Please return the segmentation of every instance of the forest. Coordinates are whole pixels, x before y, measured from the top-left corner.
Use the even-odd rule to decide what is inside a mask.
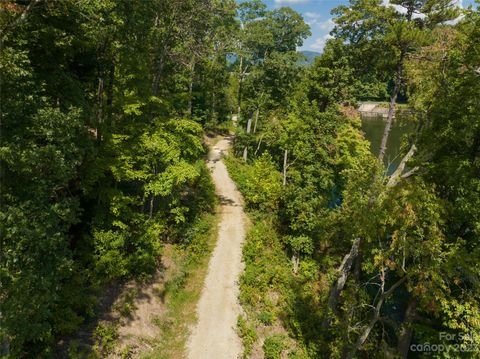
[[[243,269],[238,279],[240,312],[234,329],[242,345],[241,358],[363,358],[480,358],[480,63],[480,2],[464,8],[455,0],[351,0],[332,9],[333,28],[321,54],[309,63],[299,49],[312,32],[303,15],[289,7],[271,7],[258,0],[1,0],[0,5],[0,358],[182,358],[187,339],[210,256],[218,249],[208,238],[222,230],[219,207],[228,205],[212,179],[214,162],[207,159],[217,139],[229,139],[231,146],[222,160],[242,196],[247,222],[242,252]],[[138,350],[118,341],[119,324],[100,321],[106,294],[133,282],[148,285],[176,257],[177,276],[166,283],[162,301],[182,315],[168,320],[157,317],[154,324],[159,334]],[[382,109],[377,146],[371,144],[359,106],[372,102]],[[86,345],[80,338],[87,328],[93,328]],[[135,312],[135,304],[125,303],[123,311]],[[406,129],[394,139],[395,125]],[[188,294],[196,280],[196,295]],[[195,353],[188,358],[207,358]]]

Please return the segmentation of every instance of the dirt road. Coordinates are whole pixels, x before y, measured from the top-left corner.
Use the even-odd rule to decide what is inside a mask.
[[[222,153],[228,149],[230,143],[227,138],[223,138],[211,148],[208,165],[212,172],[212,176],[216,189],[221,201],[221,217],[219,225],[218,239],[210,261],[207,275],[197,309],[198,322],[189,339],[187,346],[188,359],[236,359],[241,355],[242,351],[241,341],[236,333],[237,316],[241,313],[237,297],[239,292],[238,279],[243,267],[241,259],[242,243],[245,236],[245,217],[242,204],[242,199],[227,171],[226,167],[221,159]]]

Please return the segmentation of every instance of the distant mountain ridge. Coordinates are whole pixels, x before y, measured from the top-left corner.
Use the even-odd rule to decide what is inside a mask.
[[[313,51],[305,50],[297,52],[303,54],[306,58],[307,59],[301,61],[302,64],[310,65],[314,62],[315,58],[321,55],[321,53]],[[238,58],[237,55],[233,54],[229,54],[228,56],[227,54],[227,63],[232,64],[236,62]]]
[[[321,53],[313,51],[305,50],[301,51],[298,52],[302,54],[306,57],[305,63],[308,64],[312,64],[315,60],[315,58],[321,55]]]

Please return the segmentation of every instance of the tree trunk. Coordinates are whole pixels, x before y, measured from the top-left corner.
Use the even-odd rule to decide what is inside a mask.
[[[100,71],[99,78],[98,77],[97,99],[97,108],[96,115],[97,125],[96,123],[97,129],[97,141],[101,141],[103,130],[102,125],[103,127],[103,116],[104,98],[103,100],[104,94],[104,84],[103,71]]]
[[[191,119],[193,115],[193,90],[195,71],[195,62],[193,59],[190,65],[190,70],[191,74],[189,83],[189,87],[188,92],[189,90],[188,103],[188,114]]]
[[[298,273],[299,264],[300,258],[299,260],[299,256],[295,251],[293,255],[292,255],[293,273],[296,274]]]
[[[107,100],[106,98],[107,116],[107,128],[110,129],[112,125],[113,119],[113,92],[115,77],[115,62],[112,61],[109,72],[107,89],[106,92]]]
[[[237,116],[240,117],[241,115],[241,102],[242,98],[243,78],[243,56],[240,56],[239,71],[239,85],[237,99]]]
[[[251,130],[252,118],[250,117],[247,122],[246,133],[249,134],[251,133]]]
[[[354,261],[358,254],[358,250],[360,242],[360,237],[354,240],[349,253],[345,256],[338,270],[339,275],[337,279],[331,287],[329,295],[328,304],[331,309],[334,313],[338,315],[337,305],[338,305],[340,295],[345,285],[350,270]],[[330,319],[327,314],[322,326],[326,327],[330,324]]]
[[[211,108],[211,119],[214,124],[218,123],[217,122],[217,118],[215,108],[216,110],[216,101],[215,90],[212,90]]]
[[[154,205],[155,201],[155,197],[153,193],[152,194],[150,199],[149,210],[149,219],[152,219],[153,217]],[[157,168],[155,164],[153,167],[153,171],[154,177],[157,173]]]
[[[362,270],[361,265],[362,267],[362,263],[363,257],[361,245],[362,245],[362,241],[360,241],[358,250],[358,254],[354,261],[354,276],[357,282],[359,282],[361,278]]]
[[[150,198],[149,211],[149,219],[152,219],[153,215],[154,205],[154,195],[152,194]]]
[[[160,55],[155,62],[154,73],[152,84],[152,96],[157,97],[158,97],[159,93],[159,89],[160,81],[162,75],[164,64],[163,58],[163,54],[160,54]]]
[[[260,138],[256,149],[254,153],[254,157],[256,155],[260,148],[264,135],[263,133]]]
[[[406,155],[403,158],[397,168],[394,172],[390,177],[387,184],[387,187],[392,187],[396,186],[401,179],[407,162],[412,158],[416,150],[416,146],[412,145],[410,149]]]
[[[251,128],[252,118],[250,117],[247,122],[247,126],[246,131],[247,134],[250,134],[251,130]],[[243,158],[245,162],[247,162],[248,156],[248,146],[245,146],[243,154]]]
[[[257,108],[255,114],[255,120],[254,124],[253,133],[256,133],[257,124],[259,116],[259,108]]]
[[[3,132],[3,114],[4,114],[2,105],[4,96],[3,87],[3,72],[0,72],[0,147],[2,146]],[[4,175],[3,165],[3,161],[0,161],[0,184],[4,183],[3,181]],[[4,186],[0,185],[0,209],[3,208],[3,187]],[[4,44],[3,38],[0,36],[0,56],[3,56]],[[3,251],[0,251],[0,262],[3,263]]]
[[[387,147],[388,139],[392,124],[395,111],[395,107],[397,98],[400,91],[402,81],[403,65],[404,58],[405,54],[405,50],[402,48],[401,52],[395,75],[395,82],[393,91],[392,91],[387,118],[381,142],[378,158],[381,161],[383,161]]]
[[[8,338],[4,337],[2,340],[0,348],[0,356],[3,357],[3,356],[7,357],[10,351],[10,343]]]
[[[400,330],[398,337],[398,342],[397,347],[401,358],[407,359],[409,351],[411,341],[413,333],[413,325],[416,315],[418,304],[418,299],[412,295],[408,304],[405,314],[405,318]]]
[[[389,295],[393,293],[396,288],[406,281],[407,276],[403,277],[390,287],[388,291],[384,292],[384,288],[385,274],[382,269],[381,280],[382,280],[381,289],[381,294],[379,299],[376,305],[375,304],[374,314],[368,325],[364,327],[362,332],[357,339],[351,351],[347,353],[342,355],[343,359],[353,359],[356,353],[363,345],[367,339],[371,331],[380,318],[381,309],[385,300]]]
[[[343,356],[344,359],[353,359],[356,353],[361,347],[368,337],[371,331],[377,322],[379,318],[380,317],[376,314],[371,320],[367,326],[366,326],[361,334],[357,339],[352,350]]]
[[[163,66],[163,65],[161,62],[161,60],[157,60],[157,62],[155,66],[155,70],[152,83],[152,96],[158,97],[159,91],[159,86],[161,73]]]
[[[283,169],[283,186],[286,186],[286,176],[287,164],[288,150],[285,150],[284,152]]]

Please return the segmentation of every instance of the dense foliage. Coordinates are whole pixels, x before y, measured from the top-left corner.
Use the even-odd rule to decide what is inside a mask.
[[[53,345],[60,336],[73,333],[84,320],[92,316],[98,288],[111,281],[145,277],[153,273],[158,265],[163,243],[188,238],[184,234],[199,214],[212,209],[214,202],[213,188],[203,161],[202,125],[225,120],[228,113],[228,79],[226,55],[232,45],[226,34],[234,25],[235,6],[232,2],[200,1],[40,1],[7,1],[0,4],[1,134],[1,199],[0,310],[2,351],[13,357],[54,357]]]
[[[414,356],[410,345],[430,352],[432,344],[445,346],[433,354],[439,357],[456,357],[476,351],[480,335],[479,318],[478,226],[480,222],[478,174],[479,148],[479,82],[478,12],[470,8],[456,21],[460,10],[450,1],[391,2],[397,7],[383,5],[380,1],[352,0],[349,5],[337,7],[333,12],[335,27],[322,55],[306,70],[293,67],[299,79],[287,87],[286,96],[277,96],[278,102],[267,107],[254,131],[249,130],[248,117],[236,140],[237,155],[243,152],[245,164],[229,159],[231,174],[238,183],[256,224],[250,231],[244,253],[247,268],[241,283],[241,300],[247,316],[242,325],[252,331],[245,339],[260,337],[265,355],[281,325],[294,343],[283,337],[280,347],[294,357],[371,358]],[[365,98],[383,99],[389,96],[389,111],[379,153],[372,154],[360,126],[360,120],[351,105]],[[411,122],[416,129],[403,140],[402,158],[396,170],[388,174],[384,167],[384,158],[398,100],[408,101]],[[245,98],[242,112],[257,121],[255,110],[248,107]],[[245,156],[245,147],[254,150],[254,155]]]

